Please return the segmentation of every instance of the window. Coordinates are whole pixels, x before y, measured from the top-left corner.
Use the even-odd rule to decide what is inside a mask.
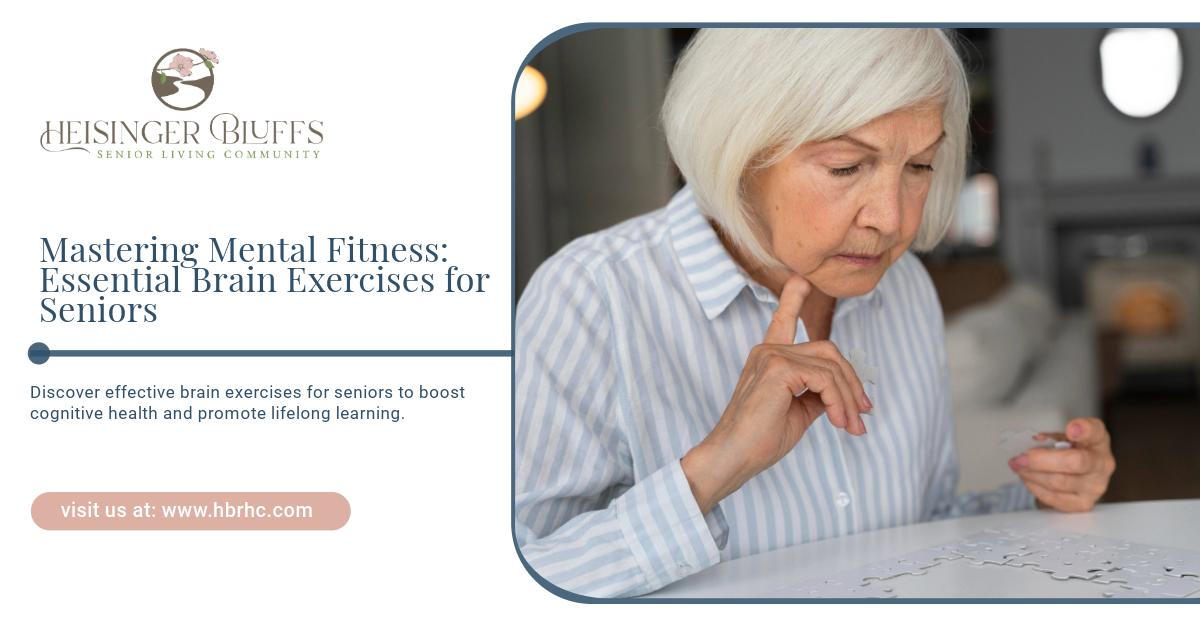
[[[998,220],[999,193],[997,180],[992,174],[981,173],[968,178],[964,184],[959,204],[953,217],[946,236],[947,242],[954,246],[990,247],[996,243]]]

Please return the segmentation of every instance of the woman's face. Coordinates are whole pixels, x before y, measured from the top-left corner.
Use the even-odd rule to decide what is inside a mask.
[[[803,144],[780,161],[752,175],[747,183],[748,200],[766,231],[768,249],[789,268],[803,276],[825,294],[839,298],[862,295],[873,289],[889,266],[910,246],[918,230],[932,179],[932,159],[944,139],[941,105],[895,111],[880,117],[840,137],[824,142]]]

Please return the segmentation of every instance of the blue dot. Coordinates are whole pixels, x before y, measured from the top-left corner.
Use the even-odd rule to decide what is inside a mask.
[[[28,357],[32,363],[39,365],[47,362],[49,358],[49,349],[46,344],[38,342],[31,345],[28,350]]]

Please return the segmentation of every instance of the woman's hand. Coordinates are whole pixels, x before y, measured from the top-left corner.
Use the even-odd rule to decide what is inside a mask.
[[[1009,460],[1009,465],[1020,477],[1025,485],[1038,500],[1039,504],[1066,512],[1081,512],[1090,510],[1099,498],[1106,492],[1110,478],[1115,468],[1115,460],[1111,452],[1109,435],[1103,423],[1097,418],[1077,418],[1068,423],[1065,434],[1045,434],[1060,440],[1070,440],[1072,448],[1061,450],[1033,449]]]
[[[777,462],[794,448],[808,427],[822,414],[826,414],[833,425],[855,435],[867,433],[860,414],[871,407],[862,385],[850,364],[830,341],[822,341],[793,344],[802,303],[812,288],[810,282],[795,274],[786,283],[763,342],[751,350],[730,402],[715,427],[704,440],[685,455],[680,462],[701,511],[705,514],[718,502],[739,488],[750,479]]]

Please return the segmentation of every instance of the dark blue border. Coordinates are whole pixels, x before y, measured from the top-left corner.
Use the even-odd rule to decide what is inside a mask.
[[[1063,23],[1043,22],[965,23],[961,22],[941,23],[853,23],[845,22],[815,23],[781,23],[759,22],[736,23],[680,22],[616,23],[597,22],[576,24],[562,28],[545,37],[533,47],[516,70],[510,100],[510,170],[512,323],[509,354],[514,356],[511,362],[511,456],[510,483],[511,531],[514,549],[523,566],[532,578],[549,592],[565,600],[586,604],[609,603],[632,604],[847,604],[924,604],[933,603],[950,604],[973,603],[1004,604],[1102,604],[1124,603],[1147,604],[1200,604],[1200,599],[1187,599],[1033,598],[924,598],[849,600],[749,598],[626,598],[608,599],[583,596],[558,587],[540,576],[524,558],[517,543],[515,525],[515,487],[516,467],[515,452],[516,390],[515,348],[516,270],[516,224],[515,201],[516,179],[515,122],[515,100],[516,86],[522,70],[535,55],[554,42],[579,32],[604,28],[740,27],[745,28],[818,27],[836,28],[895,27],[935,27],[944,28],[967,27],[1000,28],[1114,28],[1123,27],[1146,28],[1200,28],[1200,23]]]

